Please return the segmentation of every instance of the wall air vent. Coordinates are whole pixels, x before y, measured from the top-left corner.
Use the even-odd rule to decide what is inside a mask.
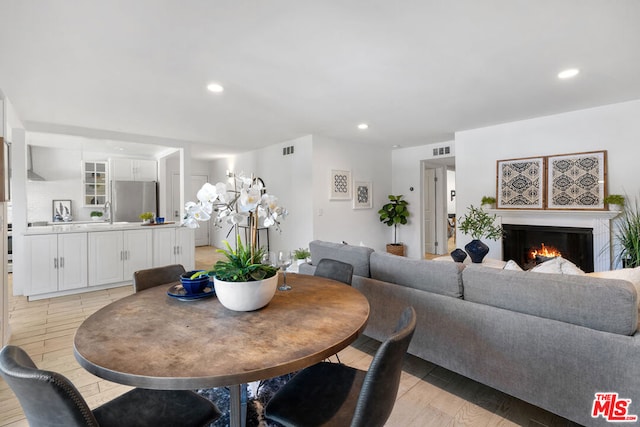
[[[284,147],[282,151],[283,156],[294,154],[294,146],[287,146],[289,147]]]
[[[449,155],[451,154],[451,150],[450,146],[443,146],[445,147],[441,147],[433,148],[433,157],[441,156],[445,155]]]

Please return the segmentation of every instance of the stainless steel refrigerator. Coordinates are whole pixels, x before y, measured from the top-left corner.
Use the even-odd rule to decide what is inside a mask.
[[[144,212],[151,212],[157,215],[157,183],[154,181],[149,182],[143,181],[111,181],[111,202],[114,222],[141,222],[139,215]]]

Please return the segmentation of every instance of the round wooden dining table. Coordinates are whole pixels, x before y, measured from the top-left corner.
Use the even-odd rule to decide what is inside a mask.
[[[231,391],[230,414],[232,426],[240,426],[240,385],[293,372],[319,362],[348,346],[364,330],[369,314],[368,300],[355,288],[329,279],[289,273],[286,278],[293,290],[277,292],[267,307],[251,312],[238,312],[225,309],[215,297],[190,300],[182,300],[169,296],[167,292],[175,283],[157,286],[118,300],[95,312],[80,325],[74,339],[74,354],[80,365],[96,376],[121,384],[151,389],[180,390],[229,386]]]

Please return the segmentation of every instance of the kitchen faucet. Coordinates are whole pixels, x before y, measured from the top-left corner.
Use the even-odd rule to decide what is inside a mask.
[[[106,215],[108,215],[108,219],[110,224],[113,224],[113,219],[111,202],[110,201],[106,201],[103,208],[105,216]]]

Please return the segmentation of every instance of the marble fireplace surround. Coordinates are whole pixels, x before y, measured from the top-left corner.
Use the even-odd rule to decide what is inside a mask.
[[[502,224],[530,225],[591,228],[593,232],[593,241],[594,271],[607,271],[613,268],[611,249],[611,221],[621,212],[602,210],[595,211],[589,210],[535,210],[491,209],[487,212],[496,215],[497,223]],[[502,241],[498,240],[500,256],[502,260]]]

